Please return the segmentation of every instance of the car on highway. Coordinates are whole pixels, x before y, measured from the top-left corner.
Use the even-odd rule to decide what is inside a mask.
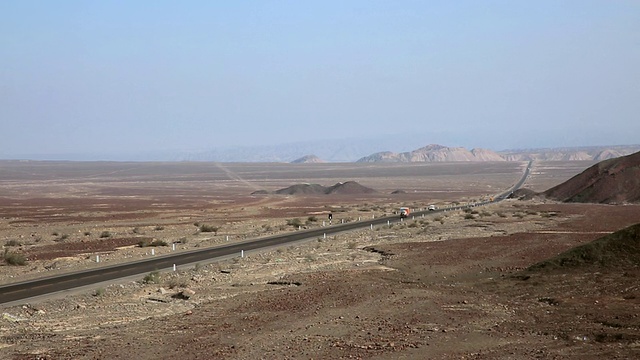
[[[438,208],[434,205],[429,205],[428,208],[429,211],[434,211]]]

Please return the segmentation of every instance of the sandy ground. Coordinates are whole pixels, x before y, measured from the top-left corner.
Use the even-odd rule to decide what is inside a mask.
[[[0,322],[0,359],[151,359],[180,357],[186,359],[427,359],[636,358],[640,355],[640,292],[637,269],[588,269],[521,276],[527,266],[640,221],[639,206],[570,205],[539,201],[510,200],[467,213],[455,212],[410,220],[399,225],[352,232],[209,264],[199,264],[173,272],[154,274],[31,303],[3,307]],[[413,206],[462,202],[486,196],[486,186],[507,187],[518,178],[520,166],[506,166],[498,177],[495,166],[485,175],[475,167],[455,171],[471,175],[472,186],[465,193],[463,181],[439,167],[428,188],[442,191],[437,199],[409,192],[398,198],[387,194],[397,183],[387,177],[398,172],[385,169],[379,177],[370,177],[368,186],[385,191],[373,196],[309,197],[252,197],[228,183],[225,190],[200,192],[201,186],[178,187],[184,179],[158,183],[154,189],[162,187],[177,190],[170,198],[166,191],[140,192],[143,185],[132,182],[131,174],[113,180],[110,196],[103,195],[105,183],[85,183],[88,176],[10,183],[0,202],[2,236],[13,244],[4,248],[29,255],[27,266],[0,266],[2,283],[152,256],[149,248],[136,245],[142,240],[155,239],[177,244],[177,251],[272,233],[296,230],[287,224],[296,216],[308,227],[320,226],[329,210],[337,222],[391,213],[400,205],[413,202]],[[536,191],[572,172],[539,163],[529,184]],[[220,227],[217,233],[200,233],[195,223]],[[83,182],[87,197],[71,195]],[[156,254],[173,251],[170,246],[152,248]],[[148,188],[149,172],[138,178]],[[315,167],[302,172],[312,181]],[[280,180],[285,187],[297,181]],[[101,263],[95,263],[95,255],[101,254]],[[122,197],[127,188],[131,198]]]

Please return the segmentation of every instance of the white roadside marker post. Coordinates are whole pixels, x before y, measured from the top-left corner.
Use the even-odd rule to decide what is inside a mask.
[[[244,258],[244,250],[241,250],[241,258]]]
[[[176,264],[173,264],[173,270],[175,273],[176,269]]]
[[[98,255],[96,255],[96,263],[99,263],[100,261],[100,256]]]

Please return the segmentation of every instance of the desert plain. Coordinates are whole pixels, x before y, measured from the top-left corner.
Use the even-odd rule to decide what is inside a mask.
[[[130,278],[3,305],[0,321],[0,359],[330,359],[630,359],[640,357],[640,268],[620,265],[589,265],[539,270],[528,269],[532,265],[640,222],[640,205],[565,204],[537,197],[525,200],[515,198],[482,207],[406,219],[401,223],[315,238],[290,245]],[[0,264],[0,285],[210,246],[327,225],[330,212],[334,224],[394,214],[402,205],[418,210],[433,204],[441,208],[485,200],[509,189],[522,175],[527,162],[434,163],[414,164],[331,163],[317,164],[176,162],[166,163],[0,161],[0,237],[6,254],[24,255],[24,265]],[[588,161],[536,161],[524,187],[538,193],[565,181],[594,164]],[[267,193],[296,184],[319,184],[327,186],[350,181],[376,190],[372,193],[348,192],[326,195],[280,195]]]

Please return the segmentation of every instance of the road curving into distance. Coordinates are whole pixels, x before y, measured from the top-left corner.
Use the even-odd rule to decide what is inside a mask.
[[[94,284],[146,273],[159,270],[171,269],[189,264],[214,260],[236,254],[240,257],[241,251],[249,251],[284,245],[306,239],[318,238],[337,233],[381,225],[404,221],[396,215],[353,222],[306,230],[301,230],[291,233],[256,238],[226,245],[159,256],[139,261],[102,267],[90,270],[80,271],[26,281],[8,284],[0,286],[0,304],[24,300],[34,297]],[[444,212],[491,204],[504,200],[523,185],[530,173],[532,162],[529,162],[521,179],[509,190],[496,196],[490,200],[438,209],[417,211],[412,213],[413,218]]]

